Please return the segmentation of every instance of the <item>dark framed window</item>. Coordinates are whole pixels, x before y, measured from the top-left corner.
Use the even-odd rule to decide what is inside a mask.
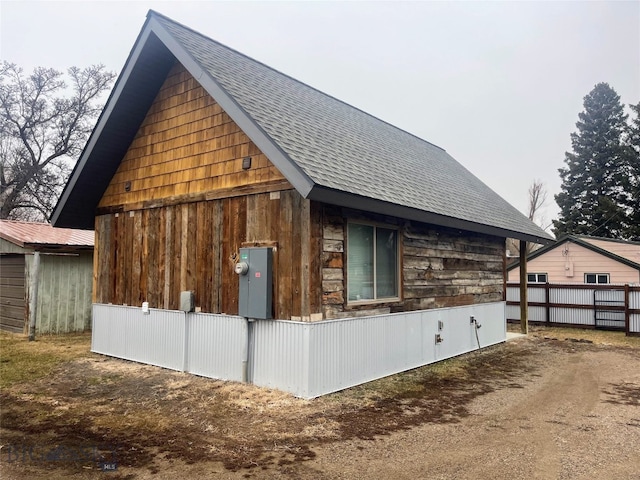
[[[587,284],[607,284],[611,282],[609,280],[611,275],[603,273],[586,273],[584,277],[585,278],[584,282]]]
[[[548,281],[548,277],[546,273],[527,273],[527,283],[545,283]]]
[[[348,223],[347,238],[347,302],[379,301],[399,298],[399,260],[398,233],[397,229],[368,224]]]

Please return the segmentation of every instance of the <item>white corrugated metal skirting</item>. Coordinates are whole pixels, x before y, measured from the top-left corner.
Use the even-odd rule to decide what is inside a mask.
[[[631,314],[629,321],[629,333],[640,334],[640,314]],[[640,310],[640,291],[633,291],[629,293],[629,309]]]
[[[478,349],[478,340],[483,347],[506,341],[505,302],[486,304],[308,323],[277,320],[260,320],[253,322],[253,351],[248,355],[248,322],[244,318],[233,316],[189,313],[153,309],[145,316],[140,308],[108,305],[94,305],[92,351],[117,357],[214,378],[242,381],[250,371],[249,379],[256,385],[283,390],[303,398],[312,398]],[[476,325],[470,321],[472,315],[481,326],[476,333]],[[436,342],[436,335],[440,335],[442,342]],[[252,365],[245,365],[248,357]]]

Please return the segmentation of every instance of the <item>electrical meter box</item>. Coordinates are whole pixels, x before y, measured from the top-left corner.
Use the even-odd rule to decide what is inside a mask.
[[[241,248],[239,261],[234,268],[239,277],[239,315],[250,319],[272,319],[272,313],[272,248]]]

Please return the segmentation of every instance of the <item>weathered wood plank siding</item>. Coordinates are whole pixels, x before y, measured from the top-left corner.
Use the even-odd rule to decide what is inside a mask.
[[[180,290],[194,290],[197,309],[203,312],[238,314],[238,276],[233,272],[241,247],[268,246],[274,248],[274,317],[282,319],[321,319],[320,291],[316,287],[320,271],[319,261],[300,263],[301,258],[309,258],[319,250],[320,236],[318,228],[311,228],[310,214],[313,210],[317,216],[317,207],[313,207],[293,189],[245,196],[101,215],[96,218],[97,241],[96,245],[95,302],[123,305],[138,305],[147,300],[152,308],[178,309]]]
[[[18,254],[16,255],[0,255],[0,329],[20,333],[26,333],[26,321],[27,319],[25,277],[25,254]],[[0,242],[6,242],[2,245],[4,253],[10,249],[12,244],[1,239]],[[21,247],[15,247],[17,250]]]
[[[322,307],[325,318],[336,318],[475,304],[501,301],[503,297],[503,258],[506,239],[371,214],[338,207],[324,206],[322,225]],[[346,289],[347,279],[346,250],[347,224],[349,220],[370,222],[399,228],[401,267],[400,301],[348,305]]]
[[[453,231],[319,204],[302,198],[267,158],[180,64],[173,67],[99,204],[96,221],[95,302],[137,306],[146,301],[155,308],[178,309],[180,291],[194,290],[197,309],[203,312],[238,314],[238,279],[233,269],[241,247],[273,246],[274,318],[306,321],[497,301],[502,300],[504,239]],[[400,300],[396,302],[348,305],[345,287],[347,281],[345,251],[347,218],[368,220],[398,227],[401,253]],[[243,158],[251,156],[251,167],[243,170]]]

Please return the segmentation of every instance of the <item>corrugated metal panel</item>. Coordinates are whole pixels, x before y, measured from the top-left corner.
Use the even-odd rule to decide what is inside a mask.
[[[528,321],[545,322],[546,320],[546,311],[545,307],[535,306],[528,306]],[[520,320],[520,305],[508,305],[506,308],[506,318],[512,320]]]
[[[565,286],[558,288],[551,286],[550,293],[550,302],[553,303],[587,305],[593,305],[594,293],[594,289],[582,289],[568,288]]]
[[[534,306],[530,306],[528,309],[528,317],[530,321],[545,322],[546,320],[546,311],[545,307]],[[519,319],[519,312],[517,317]],[[519,310],[519,306],[518,309]]]
[[[186,369],[191,373],[212,378],[239,381],[243,381],[243,362],[246,358],[247,328],[247,322],[243,317],[209,314],[188,314],[188,355]]]
[[[47,223],[42,223],[6,220],[0,220],[0,237],[22,247],[26,245],[69,246],[93,246],[94,242],[94,231],[63,228],[56,228]]]
[[[529,302],[539,302],[541,303],[546,301],[546,296],[545,289],[540,287],[528,287],[527,295]]]
[[[507,293],[506,298],[507,301],[520,301],[520,291],[519,287],[507,286],[506,293]]]
[[[260,386],[280,389],[301,397],[308,397],[309,359],[309,323],[294,322],[278,320],[262,320],[254,322],[253,383]]]
[[[183,370],[185,358],[185,312],[151,309],[150,314],[144,315],[139,307],[133,307],[93,304],[93,313],[92,351],[116,357],[176,370]]]
[[[554,307],[550,309],[551,323],[560,323],[580,325],[590,326],[594,326],[594,311],[591,309],[558,308]]]
[[[632,309],[640,309],[640,291],[630,291],[629,294],[629,308]]]
[[[464,353],[482,347],[506,341],[505,304],[500,302],[488,304],[311,323],[261,320],[253,323],[254,343],[252,376],[254,384],[286,391],[300,397],[311,398]],[[94,322],[92,351],[136,361],[178,370],[186,370],[203,376],[240,380],[248,332],[244,318],[219,315],[197,314],[152,309],[149,315],[144,315],[140,308],[105,305],[94,305]],[[472,314],[482,326],[476,339],[475,325],[469,321]],[[444,341],[436,345],[435,336],[439,332]]]
[[[528,286],[527,291],[528,302],[537,302],[541,303],[545,302],[545,288],[541,287],[536,287]],[[513,286],[507,285],[507,295],[506,297],[507,301],[520,301],[520,291],[519,286]]]
[[[634,310],[640,309],[640,291],[629,291],[629,308]],[[632,333],[640,333],[640,314],[631,314],[629,324],[629,331]]]
[[[309,323],[277,321],[256,321],[256,343],[253,380],[255,384],[281,389],[302,397],[311,398],[464,353],[477,348],[475,326],[470,323],[470,316],[475,315],[482,327],[477,333],[482,347],[506,341],[505,304],[499,303],[440,309]],[[435,334],[440,333],[445,341],[436,345]],[[443,329],[438,331],[438,321],[443,321]]]

